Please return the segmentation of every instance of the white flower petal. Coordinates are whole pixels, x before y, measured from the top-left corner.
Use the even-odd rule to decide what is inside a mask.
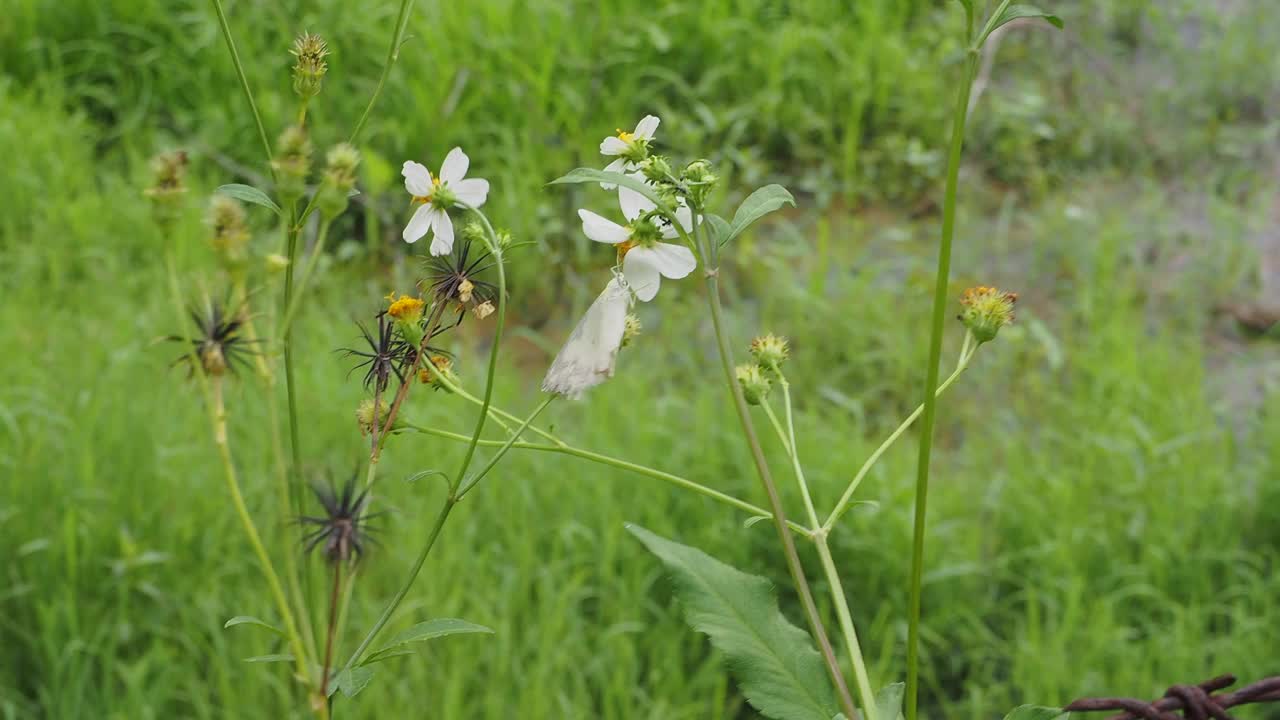
[[[471,178],[458,181],[450,185],[458,200],[471,207],[478,208],[485,203],[489,189],[489,183],[486,179]]]
[[[639,192],[626,187],[620,186],[618,190],[619,203],[624,216],[630,221],[635,219],[644,213],[653,210],[656,206],[653,202]]]
[[[653,260],[653,252],[646,248],[636,247],[627,252],[623,262],[623,274],[628,285],[640,301],[648,302],[655,297],[660,286],[661,277],[658,269]]]
[[[690,249],[686,246],[669,243],[657,243],[651,248],[636,248],[629,252],[628,256],[637,250],[644,252],[645,261],[653,265],[662,276],[673,279],[681,279],[690,274],[697,267],[696,258]]]
[[[430,174],[426,167],[414,161],[405,161],[402,167],[402,176],[404,177],[406,190],[415,197],[425,197],[431,193],[432,185]]]
[[[461,180],[465,177],[469,164],[469,158],[459,147],[455,147],[447,155],[442,165],[439,177],[442,183],[454,183]]]
[[[438,256],[447,254],[452,251],[454,240],[454,227],[451,219],[444,210],[435,210],[433,222],[435,234],[430,249],[431,256]]]
[[[637,139],[652,139],[661,120],[656,116],[652,115],[647,115],[637,124],[634,134]]]
[[[622,173],[626,173],[629,163],[623,158],[618,158],[608,164],[603,170],[605,172]],[[599,186],[603,189],[609,191],[616,189],[618,186],[615,184],[602,182]]]
[[[604,139],[599,146],[601,154],[608,156],[615,156],[620,154],[627,149],[627,143],[616,136],[611,136]]]
[[[581,209],[577,212],[583,223],[583,231],[590,240],[610,244],[616,244],[629,240],[630,234],[627,228],[588,210]]]
[[[419,206],[404,229],[401,237],[408,243],[414,243],[430,231],[434,222],[434,210],[428,203]]]

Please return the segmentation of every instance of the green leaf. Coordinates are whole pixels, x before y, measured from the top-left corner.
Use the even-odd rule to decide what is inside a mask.
[[[240,625],[253,625],[265,628],[282,636],[285,634],[282,630],[256,617],[243,615],[241,616],[236,616],[228,620],[224,625],[224,629]]]
[[[644,181],[631,176],[589,168],[580,167],[555,180],[551,181],[550,185],[561,184],[607,183],[629,188],[643,195],[661,208],[665,205],[656,193],[655,189]]]
[[[717,560],[699,550],[660,537],[640,527],[628,524],[626,528],[665,564],[674,576],[676,593],[684,607],[687,621],[696,630],[709,635],[714,646],[722,652],[749,702],[765,716],[779,720],[831,720],[837,713],[835,698],[819,653],[813,647],[808,634],[788,621],[780,611],[768,580],[747,574]]]
[[[709,232],[711,241],[722,245],[726,242],[732,231],[730,224],[723,218],[718,215],[708,213],[703,216],[703,221]]]
[[[270,654],[246,658],[243,662],[254,663],[292,662],[294,658],[293,654]]]
[[[1065,713],[1059,708],[1031,705],[1023,705],[1008,713],[1003,720],[1053,720],[1060,717]]]
[[[1001,15],[992,22],[987,34],[1008,23],[1021,18],[1041,18],[1059,29],[1063,28],[1064,24],[1060,17],[1030,5],[1020,4],[1008,5]]]
[[[452,618],[438,618],[419,623],[399,633],[385,646],[370,654],[361,664],[370,664],[387,658],[392,651],[398,652],[403,646],[455,634],[478,633],[493,634],[492,629],[463,620]]]
[[[355,667],[348,670],[344,670],[337,675],[334,683],[343,694],[350,698],[354,697],[368,685],[374,673],[372,669],[364,667]]]
[[[262,191],[253,186],[242,184],[226,184],[217,188],[216,192],[247,202],[269,208],[278,214],[282,214],[281,208]]]
[[[737,237],[753,223],[762,217],[788,204],[795,207],[795,200],[791,193],[780,185],[772,184],[758,189],[746,198],[735,213],[729,234],[720,241],[722,245]]]
[[[877,709],[877,716],[882,720],[899,720],[902,716],[902,705],[905,689],[905,684],[900,682],[888,685],[880,689],[876,694],[875,701]]]

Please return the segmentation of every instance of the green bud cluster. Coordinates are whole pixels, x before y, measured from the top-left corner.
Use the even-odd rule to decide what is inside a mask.
[[[305,102],[319,93],[322,85],[322,81],[327,71],[327,64],[324,59],[328,54],[327,43],[319,36],[305,32],[296,38],[293,47],[290,52],[297,58],[292,70],[294,92]]]
[[[287,128],[281,134],[277,143],[277,154],[272,163],[277,175],[277,187],[280,198],[286,202],[294,202],[303,196],[306,190],[306,183],[310,168],[312,147],[306,131],[303,127],[295,125]]]
[[[317,205],[324,218],[331,219],[345,211],[356,182],[356,171],[361,159],[358,150],[349,144],[341,143],[332,147],[326,155],[326,166],[318,192]]]

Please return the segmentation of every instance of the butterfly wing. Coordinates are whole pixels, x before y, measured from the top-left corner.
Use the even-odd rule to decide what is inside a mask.
[[[624,331],[626,314],[631,301],[631,294],[618,278],[614,278],[597,298],[577,325],[549,368],[542,385],[544,391],[578,398],[586,391],[612,376],[618,350],[621,344]]]

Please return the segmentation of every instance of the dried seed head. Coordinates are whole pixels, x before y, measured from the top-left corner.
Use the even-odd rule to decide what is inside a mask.
[[[152,158],[151,167],[153,174],[153,184],[144,190],[144,195],[150,199],[156,222],[163,226],[171,224],[176,218],[184,195],[187,191],[185,184],[185,176],[188,165],[188,157],[185,151],[173,151],[159,154]]]
[[[229,267],[238,266],[245,260],[247,246],[250,236],[246,221],[245,213],[240,202],[226,195],[215,194],[210,201],[208,220],[211,230],[210,244],[218,256],[220,262]]]
[[[1016,293],[1002,291],[994,287],[978,286],[965,290],[961,298],[962,309],[959,318],[962,322],[973,334],[978,343],[988,342],[996,337],[1000,329],[1010,324],[1014,319],[1014,306],[1018,297]]]
[[[748,403],[754,405],[761,405],[767,397],[771,388],[771,383],[768,377],[763,373],[758,365],[752,364],[742,364],[735,369],[735,375],[742,389],[745,398]]]
[[[293,87],[295,92],[306,101],[320,92],[323,78],[327,71],[327,64],[324,59],[328,54],[327,43],[319,36],[305,32],[295,39],[293,47],[290,51],[297,59],[293,68]]]
[[[448,384],[456,384],[458,379],[454,372],[452,359],[443,354],[433,354],[427,358],[435,372],[431,369],[424,367],[419,370],[419,381],[428,384],[437,391],[451,392]],[[442,381],[441,377],[448,383]]]
[[[472,312],[478,320],[482,320],[495,312],[496,308],[491,301],[485,301],[476,305],[472,308]]]
[[[331,484],[322,485],[314,484],[313,490],[323,512],[320,516],[304,516],[298,519],[301,524],[310,528],[303,538],[304,553],[319,549],[327,561],[334,564],[351,562],[360,558],[364,553],[366,544],[370,541],[369,522],[372,516],[366,512],[368,503],[368,489],[356,493],[356,472],[339,488]]]

